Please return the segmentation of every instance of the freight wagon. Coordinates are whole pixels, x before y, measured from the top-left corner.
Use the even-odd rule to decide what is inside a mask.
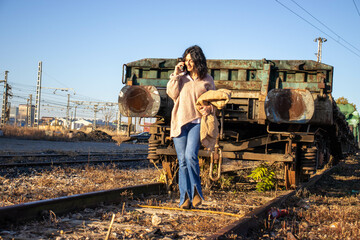
[[[210,178],[215,181],[220,177],[222,160],[226,158],[236,160],[276,162],[281,162],[284,169],[284,183],[287,188],[294,187],[331,161],[335,161],[343,157],[343,151],[347,152],[354,147],[354,138],[349,129],[344,116],[339,110],[332,96],[333,80],[333,67],[328,65],[308,60],[207,60],[209,72],[214,79],[217,90],[222,88],[231,90],[231,99],[218,115],[220,132],[217,147],[211,153],[201,148],[198,156],[210,162]],[[121,90],[119,96],[119,109],[122,114],[129,117],[153,117],[157,119],[150,129],[149,150],[148,158],[152,161],[161,163],[167,172],[169,179],[174,177],[176,166],[176,152],[170,136],[170,120],[173,103],[166,93],[166,87],[169,77],[178,61],[177,59],[168,59],[148,58],[124,64],[122,83],[126,85]],[[216,164],[218,172],[213,174]]]

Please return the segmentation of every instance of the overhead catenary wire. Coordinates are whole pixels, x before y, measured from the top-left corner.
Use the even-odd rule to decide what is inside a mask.
[[[40,105],[43,109],[43,115],[57,117],[65,117],[64,115],[68,107],[73,114],[76,107],[76,118],[91,119],[95,116],[93,115],[94,109],[94,104],[85,106],[76,104],[71,102],[69,106],[67,104],[68,94],[61,91],[54,91],[50,88],[44,87],[42,90],[42,97],[40,101]],[[36,96],[36,87],[31,85],[17,82],[11,82],[13,92],[13,96],[10,100],[12,108],[17,107],[21,105],[25,105],[29,104],[29,99],[30,95]],[[81,94],[76,93],[76,95],[72,95],[71,98],[73,101],[84,102],[96,102],[101,105],[108,102]],[[108,109],[112,108],[116,111],[115,107],[106,106]],[[101,112],[103,110],[100,106],[97,110]]]
[[[353,2],[359,16],[360,16],[360,13],[355,1],[356,0],[353,0]]]
[[[45,71],[42,71],[42,73],[51,79],[55,81],[61,85],[67,88],[70,88],[62,82],[58,80],[54,77],[49,74]]]
[[[360,58],[360,54],[359,54],[355,52],[351,49],[343,44],[339,41],[324,31],[320,29],[320,28],[316,26],[306,19],[304,18],[294,11],[278,0],[274,0],[289,11],[291,12],[300,18],[304,21],[308,23],[310,25],[318,30],[333,40],[343,47],[347,49],[347,50],[351,52],[355,55]]]
[[[308,14],[314,19],[330,31],[340,39],[349,45],[353,48],[360,52],[360,50],[356,47],[347,41],[338,34],[335,32],[325,24],[317,18],[314,16],[304,8],[300,5],[294,0],[291,0],[291,1],[304,11]]]

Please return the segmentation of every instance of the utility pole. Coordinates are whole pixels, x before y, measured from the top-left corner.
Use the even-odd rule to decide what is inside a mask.
[[[93,126],[93,130],[97,129],[96,128],[96,115],[98,111],[99,111],[97,107],[98,107],[98,105],[94,105],[94,117]]]
[[[94,106],[94,115],[93,126],[93,130],[97,129],[96,128],[96,115],[99,110],[104,109],[104,107],[108,107],[117,106],[118,104],[119,103],[108,102],[104,102],[86,101],[70,101],[78,105],[81,105]],[[102,106],[103,106],[103,108],[100,109],[97,107]]]
[[[67,108],[66,115],[66,122],[67,120],[66,127],[67,129],[71,128],[71,125],[69,117],[70,105],[70,94],[68,94]],[[74,89],[72,88],[61,88],[45,87],[40,87],[43,89],[53,89],[54,91],[53,93],[55,94],[57,90],[65,91],[67,92],[71,90],[75,93],[72,93],[75,95],[76,93]]]
[[[34,123],[34,127],[38,127],[39,122],[40,110],[41,91],[41,87],[42,69],[42,61],[40,61],[38,67],[38,75],[36,91],[36,102],[35,106]]]
[[[74,119],[74,127],[75,129],[76,119],[76,114],[77,106],[75,106]]]
[[[67,129],[69,129],[71,125],[70,122],[69,114],[70,106],[70,94],[68,94],[67,109],[66,115],[67,123]]]
[[[30,94],[29,97],[28,101],[29,100],[27,107],[27,123],[28,127],[32,127],[32,94]]]
[[[0,81],[0,82],[4,82],[3,98],[2,109],[1,122],[0,127],[3,127],[9,119],[10,107],[8,101],[8,97],[10,96],[11,98],[12,94],[8,91],[12,89],[11,88],[9,84],[7,84],[8,72],[9,71],[5,71],[5,79]]]
[[[26,109],[26,113],[25,124],[26,122],[25,127],[28,123],[29,121],[29,99],[27,99]]]
[[[317,54],[315,54],[317,57],[317,62],[321,63],[322,51],[322,43],[328,41],[326,40],[328,39],[319,37],[315,39],[314,38],[314,42],[318,42],[318,49]]]
[[[121,114],[119,110],[117,112],[117,134],[121,133],[120,132],[121,122]]]
[[[72,111],[71,113],[70,121],[70,125],[69,129],[73,129],[72,125],[73,113]]]

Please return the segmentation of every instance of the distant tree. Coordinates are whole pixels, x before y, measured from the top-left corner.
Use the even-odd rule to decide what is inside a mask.
[[[110,108],[103,107],[105,108],[101,109],[104,117],[105,119],[106,126],[108,126],[110,121],[111,121],[111,120],[115,115],[114,109]]]
[[[349,104],[353,106],[354,106],[355,110],[357,110],[357,108],[355,104],[353,103],[349,103],[348,99],[344,97],[338,97],[340,98],[336,99],[336,104]]]

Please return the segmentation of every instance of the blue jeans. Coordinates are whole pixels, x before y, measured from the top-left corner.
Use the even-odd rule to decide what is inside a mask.
[[[178,159],[179,163],[179,182],[180,198],[180,202],[179,206],[181,206],[185,200],[186,193],[192,202],[196,189],[202,199],[203,199],[203,196],[201,188],[200,172],[198,156],[198,152],[200,147],[200,123],[188,123],[181,128],[181,134],[177,137],[173,138]]]

